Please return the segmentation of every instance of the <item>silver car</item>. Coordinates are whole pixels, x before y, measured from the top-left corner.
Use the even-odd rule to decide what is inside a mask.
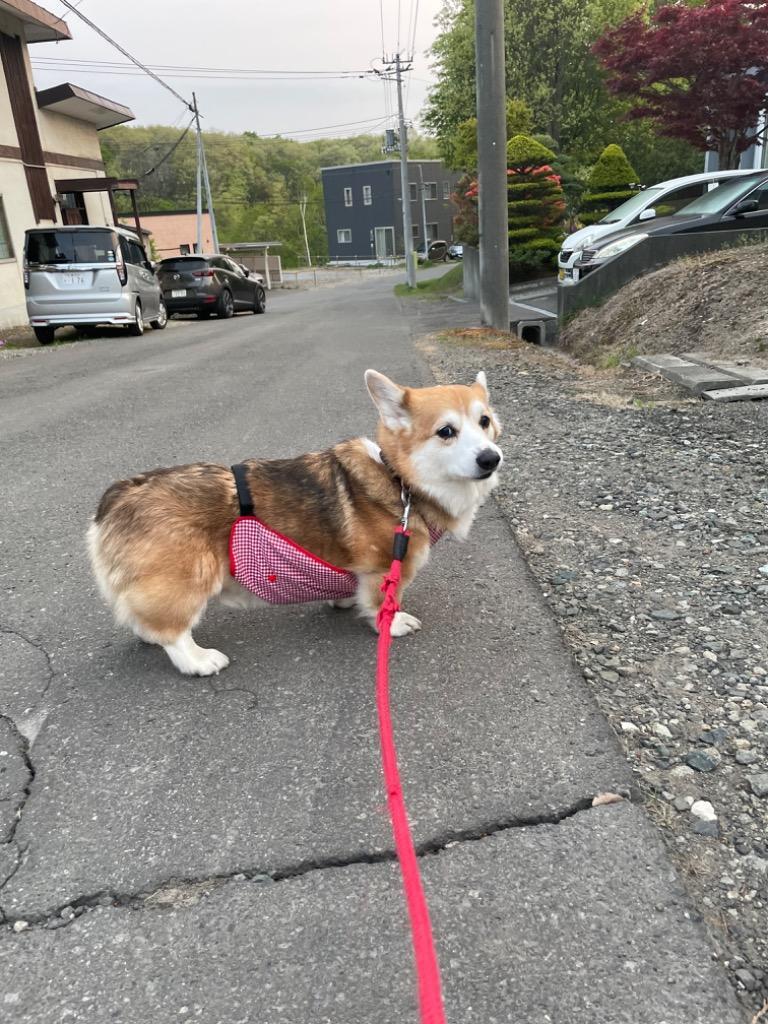
[[[49,228],[30,229],[26,232],[24,267],[27,312],[36,337],[41,344],[53,343],[55,328],[63,326],[87,327],[99,324],[124,325],[132,335],[141,336],[147,323],[159,330],[166,326],[168,316],[161,290],[152,266],[137,235],[124,228],[77,225]]]

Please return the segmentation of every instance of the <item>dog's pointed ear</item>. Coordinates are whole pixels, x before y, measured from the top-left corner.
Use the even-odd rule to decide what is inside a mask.
[[[365,382],[370,395],[379,412],[382,421],[389,429],[396,430],[406,429],[410,427],[411,421],[404,404],[406,394],[405,390],[384,375],[373,369],[368,369],[365,374]]]
[[[489,391],[485,371],[481,370],[477,373],[474,384],[480,387],[485,393],[486,401],[489,397]]]

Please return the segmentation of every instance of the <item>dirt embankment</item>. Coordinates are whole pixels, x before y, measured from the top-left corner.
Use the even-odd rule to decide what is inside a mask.
[[[639,354],[665,353],[680,354],[696,351],[745,357],[756,363],[768,364],[768,293],[765,285],[768,245],[750,245],[679,260],[630,283],[599,307],[582,311],[566,327],[561,335],[561,345],[578,358],[605,365]]]

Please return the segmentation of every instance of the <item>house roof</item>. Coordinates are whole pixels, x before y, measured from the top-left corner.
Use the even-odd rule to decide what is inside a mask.
[[[136,117],[128,107],[69,83],[66,83],[36,92],[38,107],[91,123],[99,130],[132,120]]]
[[[24,25],[24,36],[27,43],[64,40],[71,39],[71,34],[66,23],[62,18],[51,13],[30,0],[0,0],[0,12],[6,13],[20,20]]]
[[[400,163],[399,157],[388,160],[367,162],[342,165],[334,165],[320,168],[321,172],[342,169],[361,168],[380,167],[390,165],[399,167]],[[407,161],[408,165],[429,164],[440,164],[443,162],[438,158],[431,158],[427,159],[410,159]]]

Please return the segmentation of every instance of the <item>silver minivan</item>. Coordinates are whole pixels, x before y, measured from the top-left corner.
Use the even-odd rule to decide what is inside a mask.
[[[55,328],[62,326],[86,327],[101,324],[127,326],[130,334],[140,336],[148,323],[158,331],[166,326],[168,317],[161,289],[138,235],[124,228],[79,225],[30,229],[25,234],[24,279],[28,317],[40,344],[53,343]]]

